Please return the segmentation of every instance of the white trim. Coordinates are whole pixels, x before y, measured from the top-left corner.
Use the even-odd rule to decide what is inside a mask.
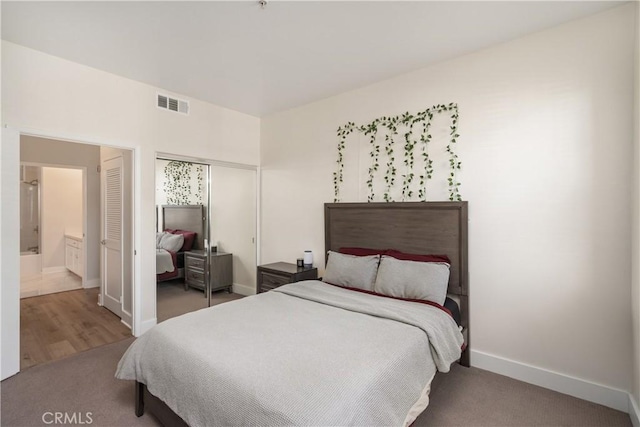
[[[633,427],[640,427],[640,410],[636,401],[631,393],[629,393],[628,411]]]
[[[2,286],[0,290],[0,322],[3,326],[0,330],[0,379],[5,379],[20,371],[20,270],[19,223],[20,219],[19,186],[20,144],[20,133],[14,129],[4,128],[1,133],[0,156],[0,191],[2,195],[2,202],[0,206],[0,233],[1,237],[0,254],[0,282]]]
[[[215,166],[229,167],[239,169],[257,170],[258,166],[250,164],[223,161],[208,159],[197,157],[174,154],[169,153],[165,152],[156,152],[156,160],[169,160],[182,161],[192,163],[198,163],[206,165]]]
[[[141,257],[137,254],[141,246],[142,237],[142,227],[141,208],[143,196],[141,198],[142,172],[142,164],[141,147],[137,145],[132,154],[133,169],[132,174],[133,198],[132,207],[133,247],[133,263],[132,267],[133,271],[132,322],[132,334],[137,337],[141,335],[143,321],[142,318],[142,278]],[[153,286],[153,298],[156,298],[155,290],[158,286]],[[154,325],[156,321],[154,316]],[[155,264],[152,268],[155,268]]]
[[[64,266],[57,266],[55,267],[51,267],[43,268],[42,270],[42,274],[48,274],[65,272],[70,271]]]
[[[528,383],[536,385],[552,390],[612,408],[626,413],[629,409],[629,394],[624,391],[552,371],[478,351],[471,350],[471,365],[475,367],[510,377]]]
[[[131,325],[130,324],[126,322],[124,318],[121,318],[121,323],[122,323],[130,329],[131,329]]]
[[[143,334],[152,328],[157,324],[157,318],[153,318],[141,322],[138,329],[138,334],[134,335],[137,337]]]
[[[261,168],[259,165],[256,170],[256,267],[261,265],[261,245],[262,241],[261,237],[262,221],[262,203],[261,199],[262,195],[262,187]],[[256,275],[256,281],[255,285],[257,290],[257,281],[258,279]]]
[[[123,309],[122,310],[121,322],[127,326],[131,329],[132,317],[133,319],[132,314]]]
[[[254,295],[256,294],[256,290],[254,287],[247,285],[238,284],[234,283],[232,286],[232,292],[238,294],[246,296]]]
[[[92,279],[87,279],[84,286],[82,287],[87,288],[93,288],[100,287],[101,285],[101,279],[99,278],[96,278]]]

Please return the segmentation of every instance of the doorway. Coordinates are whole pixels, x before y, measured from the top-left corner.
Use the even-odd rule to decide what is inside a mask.
[[[86,168],[43,164],[22,161],[20,168],[20,298],[24,298],[77,289],[84,287],[85,256],[83,247],[85,219],[85,190]]]
[[[176,276],[170,277],[158,270],[156,315],[159,322],[182,314],[233,300],[255,293],[257,196],[256,167],[230,164],[170,155],[158,155],[156,162],[156,193],[157,227],[156,246],[161,245],[162,233],[173,233],[172,222],[166,222],[164,213],[167,209],[180,212],[201,206],[203,215],[203,247],[184,248],[176,254]]]
[[[103,146],[21,135],[19,140],[21,169],[20,186],[21,254],[21,276],[27,272],[25,259],[39,256],[41,284],[48,289],[27,294],[20,301],[20,370],[131,336],[133,281],[133,250],[131,244],[128,252],[124,237],[119,240],[121,258],[117,264],[111,258],[105,261],[103,245],[106,236],[104,224],[110,221],[104,218],[114,218],[114,212],[108,209],[107,200],[114,201],[113,193],[105,193],[105,176],[102,165],[109,159],[116,157],[121,159],[120,179],[117,193],[119,214],[119,235],[131,235],[133,220],[132,203],[132,152]],[[117,306],[106,308],[103,303],[107,294],[105,270],[116,272],[121,279]],[[49,292],[49,287],[57,284],[56,293]]]

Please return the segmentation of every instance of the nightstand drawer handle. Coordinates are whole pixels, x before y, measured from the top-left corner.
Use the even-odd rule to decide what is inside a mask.
[[[189,257],[186,258],[186,263],[188,267],[192,267],[200,269],[204,269],[204,268],[205,263],[203,259],[201,259]]]
[[[263,286],[268,287],[275,287],[290,283],[290,279],[287,277],[279,276],[267,273],[262,273],[263,278],[262,283],[263,281]]]
[[[197,272],[193,271],[188,271],[188,280],[200,283],[204,283],[204,274],[202,273]]]

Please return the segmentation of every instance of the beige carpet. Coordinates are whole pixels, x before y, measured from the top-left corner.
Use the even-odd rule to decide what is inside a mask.
[[[158,283],[157,288],[157,321],[160,322],[179,315],[201,309],[207,307],[207,299],[203,291],[191,288],[185,292],[182,278],[177,280]],[[212,293],[211,304],[213,305],[241,298],[243,297],[237,294],[229,293],[225,290]]]
[[[86,420],[86,412],[91,412],[92,426],[157,426],[157,422],[148,415],[138,418],[134,415],[134,388],[131,383],[115,379],[114,375],[117,362],[134,338],[96,348],[65,359],[35,366],[2,382],[0,390],[1,408],[1,426],[46,426],[42,418],[45,413],[52,412],[82,413]],[[46,421],[50,415],[45,415]]]
[[[39,365],[2,382],[0,393],[2,411],[1,416],[1,426],[43,426],[42,417],[45,412],[65,411],[70,414],[91,412],[92,426],[157,426],[157,421],[147,414],[140,418],[134,416],[134,390],[132,382],[116,380],[113,376],[117,362],[133,339],[127,340],[90,350],[62,360]],[[624,413],[474,368],[464,368],[455,364],[451,373],[439,376],[434,380],[430,406],[417,420],[413,426],[626,426],[631,426],[630,417]]]

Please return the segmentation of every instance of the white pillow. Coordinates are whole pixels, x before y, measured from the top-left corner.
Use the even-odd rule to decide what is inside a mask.
[[[445,302],[450,272],[448,264],[435,262],[423,262],[399,260],[388,256],[382,256],[374,287],[374,292],[390,296],[411,299],[427,300],[443,305]]]
[[[336,285],[361,289],[372,291],[376,277],[380,257],[379,255],[365,256],[357,256],[342,254],[337,252],[329,251],[327,264],[323,280],[329,283]]]
[[[156,235],[156,248],[158,249],[160,248],[160,244],[161,240],[164,235],[165,234],[169,234],[165,232],[157,232]]]
[[[180,234],[165,233],[162,237],[160,243],[159,248],[164,249],[168,251],[174,252],[178,252],[182,247],[184,243],[184,236]]]

